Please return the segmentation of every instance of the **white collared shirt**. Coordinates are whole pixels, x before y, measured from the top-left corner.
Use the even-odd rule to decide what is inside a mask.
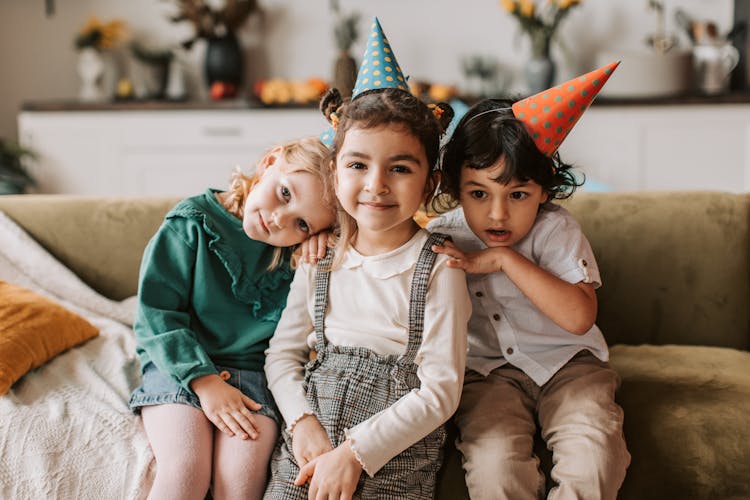
[[[466,331],[471,311],[464,271],[446,266],[447,257],[439,254],[430,276],[425,307],[423,339],[415,360],[421,385],[388,408],[347,431],[354,450],[368,474],[373,475],[392,458],[434,430],[451,416],[457,407],[462,389],[466,358]],[[327,313],[325,319],[325,334],[327,341],[335,345],[359,346],[368,348],[380,354],[404,354],[408,342],[409,302],[412,275],[422,247],[430,233],[420,229],[405,245],[381,255],[363,256],[350,247],[341,266],[331,272]],[[297,269],[283,313],[266,354],[265,370],[270,388],[289,430],[302,416],[314,413],[307,403],[303,387],[304,369],[310,350],[315,347],[314,314],[315,268],[304,263]]]
[[[579,351],[587,349],[604,362],[609,358],[608,349],[602,333],[595,324],[585,335],[576,335],[563,329],[540,311],[503,272],[482,275],[469,273],[467,279],[473,310],[469,326],[469,348],[467,367],[486,376],[494,369],[509,362],[526,373],[540,386],[546,382]],[[566,209],[559,207],[555,210],[541,210],[529,233],[512,248],[542,268],[569,283],[587,282],[598,288],[601,284],[598,267],[592,250],[578,223]],[[461,207],[430,221],[427,227],[430,231],[451,235],[457,247],[468,252],[488,248],[468,227]]]

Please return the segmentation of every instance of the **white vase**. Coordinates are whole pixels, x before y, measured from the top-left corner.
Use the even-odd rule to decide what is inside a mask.
[[[525,76],[529,95],[533,95],[547,89],[551,88],[555,77],[555,65],[551,58],[543,56],[534,56],[526,62],[524,69]]]
[[[80,50],[78,55],[77,70],[78,75],[81,81],[81,86],[79,90],[79,99],[83,101],[92,102],[104,100],[104,94],[102,86],[102,79],[105,67],[104,61],[100,52],[94,48],[88,47]]]

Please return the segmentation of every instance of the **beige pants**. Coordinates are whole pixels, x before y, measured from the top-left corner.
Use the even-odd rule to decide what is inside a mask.
[[[486,377],[472,371],[467,372],[461,402],[455,419],[460,432],[455,444],[463,455],[467,486],[472,500],[501,499],[536,499],[544,496],[545,479],[533,450],[538,420],[542,437],[553,454],[551,475],[554,485],[549,494],[549,499],[615,499],[630,461],[623,434],[623,411],[614,399],[620,380],[616,372],[587,351],[582,351],[562,368],[541,388],[522,371],[509,365],[495,369]]]

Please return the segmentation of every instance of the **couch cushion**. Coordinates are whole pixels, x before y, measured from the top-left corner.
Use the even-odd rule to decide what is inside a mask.
[[[671,498],[747,498],[750,473],[750,427],[747,422],[750,411],[750,353],[726,348],[686,346],[636,346],[616,345],[611,350],[611,364],[621,376],[623,383],[617,397],[625,412],[625,433],[632,460],[621,494],[622,498],[656,499]]]
[[[99,334],[99,330],[85,319],[55,302],[32,291],[11,283],[0,281],[0,396],[4,395],[12,385],[30,370],[40,366],[64,351],[81,343]]]
[[[684,344],[750,348],[749,318],[750,304],[750,195],[712,192],[638,193],[578,193],[566,204],[580,222],[593,247],[601,270],[603,286],[598,290],[599,314],[597,322],[609,344]]]
[[[623,383],[616,397],[625,412],[625,434],[632,461],[618,498],[635,500],[747,498],[750,473],[750,426],[746,423],[750,412],[750,353],[726,348],[687,346],[638,346],[616,345],[611,350],[611,364],[621,376]],[[445,459],[438,486],[438,500],[469,499],[461,467],[461,457],[453,445],[455,429],[451,424]],[[548,479],[551,466],[551,457],[538,435],[536,450]]]

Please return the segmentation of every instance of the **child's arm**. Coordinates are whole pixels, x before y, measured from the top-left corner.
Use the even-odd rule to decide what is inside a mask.
[[[299,419],[294,426],[294,433],[292,437],[293,453],[299,467],[303,467],[317,457],[332,450],[332,445],[326,432],[315,415],[309,414]],[[302,484],[307,481],[302,481]]]
[[[309,359],[310,349],[306,340],[313,329],[310,301],[314,300],[313,296],[315,269],[303,264],[296,271],[287,299],[286,305],[266,353],[265,371],[269,387],[288,426],[287,430],[292,434],[293,450],[295,459],[300,467],[321,454],[332,449],[330,440],[307,402],[304,386],[304,368]]]
[[[540,311],[565,330],[578,335],[582,335],[589,331],[594,324],[597,313],[597,298],[592,284],[581,282],[573,284],[565,281],[550,273],[511,248],[507,247],[495,247],[473,252],[463,252],[450,242],[446,242],[445,246],[432,248],[436,251],[451,256],[448,266],[460,268],[471,274],[485,274],[495,272],[504,272],[509,278]]]
[[[196,230],[194,221],[178,217],[167,219],[145,249],[140,273],[138,297],[138,306],[134,330],[139,349],[143,349],[160,372],[171,377],[186,389],[191,389],[191,382],[197,378],[209,375],[218,376],[218,370],[191,327],[190,296],[193,285],[197,240],[200,230]]]

